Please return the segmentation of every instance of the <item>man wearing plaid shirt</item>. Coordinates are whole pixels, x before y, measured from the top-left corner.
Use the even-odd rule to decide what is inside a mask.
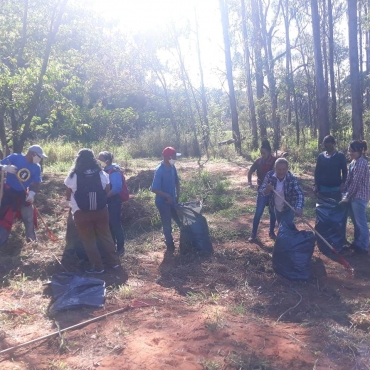
[[[271,192],[270,201],[270,206],[275,210],[276,218],[279,224],[284,220],[287,224],[292,223],[295,215],[302,216],[304,203],[304,196],[296,178],[289,170],[289,162],[284,158],[279,158],[275,163],[275,170],[269,171],[266,175],[264,180],[259,190],[262,195],[267,195]],[[295,209],[295,213],[290,209],[278,195],[272,193],[273,189]]]

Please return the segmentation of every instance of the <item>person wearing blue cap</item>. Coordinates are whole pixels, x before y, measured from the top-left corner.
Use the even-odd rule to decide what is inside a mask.
[[[1,170],[7,175],[3,191],[3,195],[1,200],[0,213],[0,224],[8,212],[12,211],[13,219],[19,210],[25,226],[26,234],[26,238],[28,242],[37,240],[35,229],[34,209],[32,205],[36,194],[39,190],[39,186],[42,181],[40,164],[41,160],[47,157],[40,145],[32,145],[28,150],[26,155],[14,153],[8,156],[1,161]]]
[[[156,206],[159,212],[163,229],[163,233],[165,238],[165,243],[167,248],[166,253],[171,254],[174,252],[175,248],[172,232],[172,224],[171,226],[172,218],[180,227],[180,221],[174,207],[173,206],[178,203],[178,201],[180,194],[180,183],[176,168],[174,166],[176,159],[179,155],[173,147],[166,147],[162,152],[163,160],[156,168],[152,185],[151,190],[156,194],[155,201]]]

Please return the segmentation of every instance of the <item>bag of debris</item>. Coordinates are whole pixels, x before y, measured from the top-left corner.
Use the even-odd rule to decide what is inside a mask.
[[[180,253],[183,254],[195,253],[206,254],[213,254],[213,247],[210,238],[209,230],[207,222],[204,216],[200,214],[202,206],[200,202],[190,202],[176,205],[176,210],[181,223],[180,234]]]
[[[342,250],[346,242],[346,233],[347,211],[346,207],[341,206],[336,200],[328,198],[318,198],[316,205],[316,223],[315,228],[328,242],[332,246],[339,252]],[[323,242],[321,238],[317,237],[317,243],[318,247],[322,253],[329,256],[333,254],[327,245]]]
[[[53,293],[53,297],[55,300],[49,309],[54,312],[68,309],[86,306],[91,307],[103,307],[105,299],[105,282],[102,280],[94,278],[82,276],[77,274],[65,272],[53,275],[52,279],[50,283]]]
[[[276,273],[288,279],[295,280],[308,280],[310,273],[311,260],[315,244],[315,236],[313,232],[309,231],[298,231],[294,224],[287,224],[283,221],[280,225],[274,247],[272,260],[273,264],[273,268]]]

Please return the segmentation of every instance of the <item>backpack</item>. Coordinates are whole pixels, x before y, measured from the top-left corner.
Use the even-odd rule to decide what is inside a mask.
[[[86,173],[81,175],[76,174],[77,178],[77,189],[75,193],[74,192],[74,197],[79,208],[83,211],[94,211],[103,209],[107,203],[107,195],[105,189],[103,189],[99,171],[90,173]]]
[[[129,200],[129,189],[128,189],[124,174],[121,168],[120,167],[116,167],[111,169],[106,172],[110,175],[113,172],[118,172],[121,174],[122,180],[122,189],[118,195],[119,195],[120,199],[124,202]]]

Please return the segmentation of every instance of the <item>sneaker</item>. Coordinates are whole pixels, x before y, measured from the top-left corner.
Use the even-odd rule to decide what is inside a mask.
[[[257,238],[256,234],[251,234],[250,238],[247,240],[250,242],[254,242],[258,239]]]
[[[101,274],[105,272],[105,270],[104,269],[100,270],[94,269],[96,268],[93,268],[85,270],[86,273],[95,274]]]
[[[275,241],[276,239],[276,235],[273,231],[269,233],[270,240],[271,239]]]

